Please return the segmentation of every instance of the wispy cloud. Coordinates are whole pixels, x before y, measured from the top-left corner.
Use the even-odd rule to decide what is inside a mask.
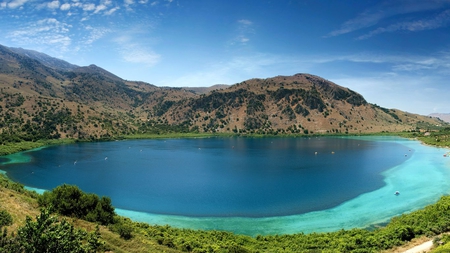
[[[178,86],[186,86],[190,87],[199,86],[210,86],[216,84],[232,84],[255,77],[264,78],[285,73],[280,71],[279,67],[292,64],[294,59],[269,54],[255,53],[256,54],[245,56],[236,56],[224,61],[210,63],[201,70],[194,71],[180,76],[176,79],[163,81],[161,85],[170,86],[174,86],[175,83]]]
[[[415,21],[407,22],[402,22],[390,25],[386,27],[381,27],[376,29],[372,31],[367,34],[358,37],[358,39],[367,39],[378,34],[390,32],[401,31],[401,30],[414,32],[426,30],[435,29],[448,26],[450,23],[450,10],[445,10],[447,11],[442,12],[438,15],[427,19],[423,19]]]
[[[11,1],[3,1],[0,5],[1,8],[8,8],[15,9],[22,6],[30,0],[13,0]]]
[[[64,11],[66,11],[70,9],[71,5],[69,3],[65,3],[61,5],[60,9]]]
[[[59,1],[55,0],[57,1],[54,1],[47,3],[47,7],[50,9],[58,9],[60,5]]]
[[[96,41],[102,38],[107,34],[111,32],[111,30],[107,28],[96,28],[89,25],[85,27],[87,34],[87,35],[83,37],[82,43],[86,45],[90,45]]]
[[[246,19],[242,19],[237,21],[237,27],[236,36],[231,42],[232,45],[238,44],[245,45],[250,41],[250,38],[253,33],[254,35],[254,25],[252,21]]]
[[[115,39],[115,41],[119,46],[119,51],[124,61],[128,62],[133,63],[143,64],[149,67],[153,66],[160,62],[162,56],[153,51],[150,47],[139,44],[133,41],[132,37],[125,35]]]
[[[345,22],[337,29],[323,37],[333,37],[353,32],[362,29],[374,26],[383,21],[394,16],[440,9],[450,5],[450,1],[446,0],[438,1],[424,1],[406,0],[392,1],[384,1],[361,13],[356,17]],[[410,22],[411,25],[416,22]],[[392,30],[395,29],[393,24]],[[381,30],[376,33],[381,33]]]
[[[108,16],[111,15],[120,9],[121,8],[117,6],[117,7],[112,8],[109,10],[105,12],[104,11],[104,15]]]
[[[14,42],[20,45],[35,45],[57,47],[61,51],[66,51],[71,43],[72,41],[68,35],[71,25],[61,22],[54,18],[47,18],[31,23],[24,27],[18,29],[7,34],[6,33],[6,37],[10,39]]]
[[[141,46],[134,44],[130,44],[125,48],[121,50],[121,54],[124,60],[131,63],[135,63],[147,65],[149,67],[156,65],[161,59],[161,55],[158,54],[152,51],[141,47]]]
[[[428,71],[431,70],[450,74],[450,51],[444,51],[429,55],[386,54],[374,53],[361,53],[345,55],[331,55],[324,56],[318,55],[307,57],[303,57],[306,64],[317,64],[315,65],[341,62],[377,64],[395,73],[402,72],[415,72],[424,70]]]

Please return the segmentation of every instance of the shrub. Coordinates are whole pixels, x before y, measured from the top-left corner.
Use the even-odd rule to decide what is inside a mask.
[[[63,215],[72,216],[93,222],[97,222],[103,225],[107,225],[113,223],[113,219],[115,215],[114,208],[111,204],[110,198],[104,197],[99,198],[97,195],[84,193],[76,186],[68,185],[64,184],[55,188],[51,192],[46,192],[38,198],[39,205],[49,208],[53,211]]]
[[[12,225],[13,221],[12,217],[9,212],[8,212],[5,210],[0,210],[0,230],[3,226],[7,226]]]
[[[101,237],[98,230],[89,234],[83,230],[76,229],[70,224],[64,220],[58,222],[57,218],[50,215],[49,209],[45,209],[36,217],[36,221],[32,221],[30,217],[27,217],[25,225],[18,230],[17,243],[19,248],[24,252],[32,253],[36,252],[77,252],[81,253],[94,252],[102,244],[97,240]]]

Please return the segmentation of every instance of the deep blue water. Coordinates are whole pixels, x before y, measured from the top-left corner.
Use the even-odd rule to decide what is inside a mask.
[[[185,216],[216,217],[238,216],[243,217],[265,217],[307,213],[311,211],[328,209],[365,193],[381,188],[384,184],[382,172],[406,161],[415,151],[395,142],[380,142],[346,138],[331,138],[219,138],[150,140],[121,141],[53,146],[25,154],[31,157],[31,162],[4,165],[0,167],[13,180],[35,188],[51,189],[64,183],[77,185],[84,191],[109,196],[112,200],[114,206],[118,208],[158,214],[172,214]]]

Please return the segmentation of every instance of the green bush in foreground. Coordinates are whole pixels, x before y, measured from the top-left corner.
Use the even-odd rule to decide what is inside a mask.
[[[68,185],[64,184],[55,188],[51,191],[46,192],[42,195],[38,197],[38,202],[40,206],[51,208],[51,210],[63,215],[75,217],[93,222],[97,222],[103,225],[107,225],[113,223],[115,214],[110,198],[104,197],[99,198],[97,195],[84,193],[76,186]]]
[[[80,253],[90,253],[95,252],[102,245],[99,240],[100,236],[98,226],[96,232],[88,233],[84,230],[76,229],[69,223],[65,220],[60,221],[55,217],[50,215],[49,209],[42,210],[40,215],[36,216],[36,221],[34,221],[29,217],[27,217],[25,226],[19,228],[17,235],[8,236],[5,229],[0,238],[0,252],[11,253],[30,253],[53,252]]]

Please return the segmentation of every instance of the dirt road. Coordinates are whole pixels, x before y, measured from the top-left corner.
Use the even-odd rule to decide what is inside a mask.
[[[402,252],[405,253],[418,253],[429,252],[431,248],[433,245],[433,241],[431,240],[429,241],[427,241],[406,251]]]

